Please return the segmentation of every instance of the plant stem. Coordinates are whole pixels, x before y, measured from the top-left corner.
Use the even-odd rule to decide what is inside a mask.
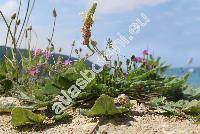
[[[19,18],[19,15],[21,10],[21,6],[22,0],[20,0],[20,2],[19,6],[16,20],[15,25],[14,33],[14,37],[16,37],[17,29],[18,27],[17,22]]]
[[[4,46],[5,48],[4,56],[5,55],[7,54],[7,44],[9,35],[9,31],[7,31],[6,37],[6,41]],[[13,20],[11,20],[9,26],[9,30],[12,24]]]
[[[35,5],[36,0],[34,0],[31,7],[29,14],[27,18],[26,27],[27,27],[29,20]],[[18,46],[21,46],[24,36],[26,32],[26,31],[25,29],[22,35],[21,42],[20,40],[20,45]]]
[[[30,0],[28,0],[28,2],[25,15],[23,23],[21,29],[19,33],[19,35],[17,39],[16,44],[18,43],[20,38],[25,25],[27,18],[29,10],[30,4]]]
[[[6,19],[1,10],[0,11],[0,15],[2,16],[4,23],[5,23],[9,33],[11,36],[13,42],[15,40],[13,35],[10,29],[10,27],[7,21],[6,20]]]
[[[55,16],[53,27],[51,37],[49,43],[49,47],[51,45],[53,38],[55,30],[56,21],[56,17]]]
[[[74,49],[74,47],[73,45],[70,53],[69,61],[70,60],[71,60],[72,53]]]

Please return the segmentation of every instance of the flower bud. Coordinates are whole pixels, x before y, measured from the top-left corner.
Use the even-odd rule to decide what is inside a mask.
[[[107,44],[109,48],[112,48],[112,40],[110,38],[107,40]]]
[[[132,55],[131,59],[132,61],[135,57],[135,55]]]
[[[51,41],[48,37],[47,40],[50,44],[51,42]]]
[[[52,44],[51,43],[50,52],[53,52],[54,50],[54,45]]]
[[[55,17],[56,19],[57,15],[55,8],[53,10],[53,17]]]
[[[17,20],[16,23],[18,25],[20,25],[20,20]]]
[[[92,46],[96,46],[97,44],[97,42],[92,40],[91,39],[91,44]]]
[[[117,65],[117,61],[115,59],[114,64],[116,67]]]
[[[76,50],[75,48],[75,53],[78,54],[79,53],[77,48]]]
[[[11,17],[11,18],[13,21],[16,17],[16,13],[14,13]]]
[[[75,44],[75,41],[73,41],[72,45],[74,48]]]
[[[27,31],[31,31],[32,30],[32,26],[28,26],[30,27],[27,27]]]
[[[61,47],[60,49],[59,47],[59,54],[62,50]]]
[[[129,65],[130,64],[130,60],[128,58],[126,61],[126,65]]]

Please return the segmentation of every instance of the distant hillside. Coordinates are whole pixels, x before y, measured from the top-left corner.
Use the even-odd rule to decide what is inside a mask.
[[[5,47],[4,46],[0,46],[0,62],[2,62],[4,58],[5,51]],[[53,54],[53,56],[56,62],[59,56],[63,57],[63,59],[69,59],[69,56],[68,55],[64,55],[58,54],[54,53],[56,54]],[[23,55],[27,55],[27,49],[21,49],[19,50]],[[87,64],[89,66],[93,65],[92,64],[92,62],[91,62],[87,60],[86,59],[85,64]],[[7,51],[10,55],[9,57],[11,57],[11,47],[10,49],[8,46]],[[72,57],[71,58],[72,61],[77,60],[79,59]],[[50,59],[51,61],[49,62],[52,62],[52,58]],[[17,55],[19,56],[19,52]]]

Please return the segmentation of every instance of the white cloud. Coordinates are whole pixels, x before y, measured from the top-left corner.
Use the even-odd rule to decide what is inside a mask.
[[[144,6],[153,6],[170,1],[168,0],[95,0],[98,4],[98,8],[97,10],[102,13],[113,13],[117,12],[130,11],[135,9],[140,8]],[[90,4],[94,2],[94,0],[86,0],[84,1]]]
[[[10,17],[14,12],[16,12],[18,6],[17,1],[18,0],[8,0],[2,4],[0,4],[0,10],[2,11],[6,18]]]

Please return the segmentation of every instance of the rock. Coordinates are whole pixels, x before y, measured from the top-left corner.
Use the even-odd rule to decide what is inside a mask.
[[[131,126],[132,124],[129,120],[126,124],[126,126]]]
[[[107,131],[105,130],[103,130],[101,134],[107,134]]]
[[[115,97],[114,102],[117,106],[120,106],[126,104],[130,102],[130,100],[128,96],[124,94],[119,95],[116,99]]]
[[[131,104],[133,105],[132,111],[134,115],[139,116],[144,114],[148,112],[148,108],[143,104],[138,104],[137,101],[133,100],[131,100]]]
[[[137,100],[130,100],[130,102],[133,106],[133,107],[138,105]]]
[[[20,101],[18,99],[11,97],[0,97],[0,105],[9,105],[13,104],[17,106],[20,106]]]

